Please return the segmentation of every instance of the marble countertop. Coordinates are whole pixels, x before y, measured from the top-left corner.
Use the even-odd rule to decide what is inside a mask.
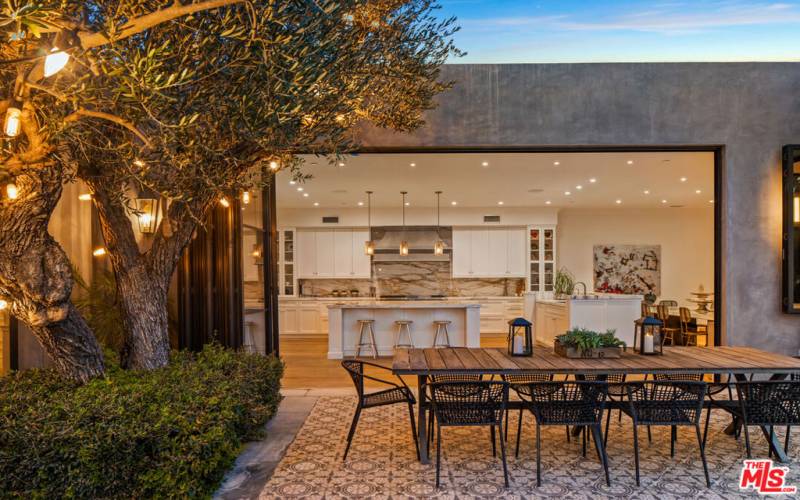
[[[332,304],[327,307],[330,309],[421,309],[452,309],[475,308],[480,308],[480,304],[470,303],[456,303],[444,301],[373,301],[359,304],[351,303]]]
[[[401,302],[396,300],[388,301],[373,297],[366,296],[358,297],[343,297],[321,296],[317,297],[311,296],[280,296],[279,301],[319,300],[330,301],[354,302],[361,301]],[[514,300],[523,301],[523,296],[448,296],[434,302],[464,301],[475,300]]]

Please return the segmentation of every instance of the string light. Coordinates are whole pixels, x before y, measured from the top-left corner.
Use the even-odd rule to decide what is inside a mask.
[[[92,195],[87,193],[86,193],[79,195],[78,199],[81,201],[89,201],[92,199]]]
[[[230,203],[228,199],[224,196],[220,198],[219,202],[223,207],[228,208],[230,205]]]
[[[69,54],[54,47],[49,54],[45,57],[44,70],[44,77],[48,77],[57,73],[65,67],[70,58]]]
[[[19,190],[17,186],[13,183],[9,183],[6,187],[6,192],[7,196],[9,199],[14,200],[18,198],[19,194]]]
[[[2,299],[0,299],[0,310],[4,310],[8,308],[9,305],[7,301]]]
[[[5,136],[14,137],[18,136],[21,128],[21,115],[22,113],[20,104],[16,101],[12,101],[6,112],[4,126]]]
[[[98,247],[100,248],[97,248],[92,252],[94,257],[101,257],[105,255],[106,255],[106,249],[102,247]]]
[[[274,171],[278,170],[279,166],[279,164],[278,162],[273,160],[269,164],[270,169]]]

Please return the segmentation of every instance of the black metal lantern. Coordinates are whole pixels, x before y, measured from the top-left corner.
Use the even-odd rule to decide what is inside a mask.
[[[509,328],[507,341],[508,343],[508,353],[512,356],[533,356],[532,331],[532,323],[522,318],[517,318],[508,322]]]
[[[136,215],[140,233],[145,234],[153,234],[158,226],[159,204],[158,199],[148,198],[136,198]]]
[[[645,355],[658,355],[663,354],[663,335],[662,330],[663,326],[663,322],[653,317],[648,316],[638,321],[637,325],[638,329],[638,338],[634,341],[638,340],[638,353]]]

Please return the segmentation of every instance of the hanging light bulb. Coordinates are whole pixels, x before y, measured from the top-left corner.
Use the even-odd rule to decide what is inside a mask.
[[[8,303],[6,300],[2,299],[0,299],[0,311],[7,309],[9,304]]]
[[[402,197],[402,217],[403,235],[405,238],[405,209],[406,205],[405,201],[407,192],[405,191],[401,191]],[[409,246],[407,241],[403,240],[400,244],[399,249],[399,254],[402,256],[409,256]]]
[[[88,193],[83,193],[78,196],[78,199],[81,201],[91,201],[92,197],[92,195]]]
[[[19,190],[17,186],[13,183],[9,183],[6,187],[6,192],[7,196],[10,200],[14,200],[18,198],[19,194]]]
[[[13,100],[9,106],[6,112],[4,124],[4,131],[6,136],[13,137],[18,136],[21,128],[21,116],[22,112],[20,102]]]
[[[274,161],[270,161],[269,166],[272,171],[277,171],[279,167],[279,163],[278,162],[273,160]]]
[[[245,205],[249,204],[251,199],[249,191],[244,191],[242,194],[242,201]]]
[[[101,257],[105,255],[106,255],[106,249],[102,247],[98,248],[96,248],[93,252],[93,256],[97,257]]]
[[[68,53],[60,50],[58,47],[54,47],[51,51],[45,58],[44,69],[44,77],[48,77],[57,73],[65,67],[70,57]]]
[[[444,254],[445,245],[444,241],[440,237],[439,233],[440,225],[440,196],[442,193],[442,191],[435,191],[436,197],[437,219],[437,230],[436,228],[437,236],[437,240],[434,245],[434,255],[440,256]]]
[[[219,199],[220,206],[221,205],[226,208],[230,207],[230,203],[228,199],[224,196]]]
[[[368,239],[365,243],[365,255],[374,255],[375,251],[375,243],[372,239],[371,230],[371,197],[372,191],[365,191],[368,196]]]

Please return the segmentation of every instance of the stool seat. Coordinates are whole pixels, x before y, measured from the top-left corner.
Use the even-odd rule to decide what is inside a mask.
[[[448,325],[452,323],[451,321],[447,320],[435,320],[433,323],[437,325]]]
[[[373,319],[360,319],[356,321],[360,324],[369,323],[373,323],[376,321]]]
[[[411,320],[399,320],[395,321],[395,324],[400,325],[406,325],[413,324],[413,321]]]

